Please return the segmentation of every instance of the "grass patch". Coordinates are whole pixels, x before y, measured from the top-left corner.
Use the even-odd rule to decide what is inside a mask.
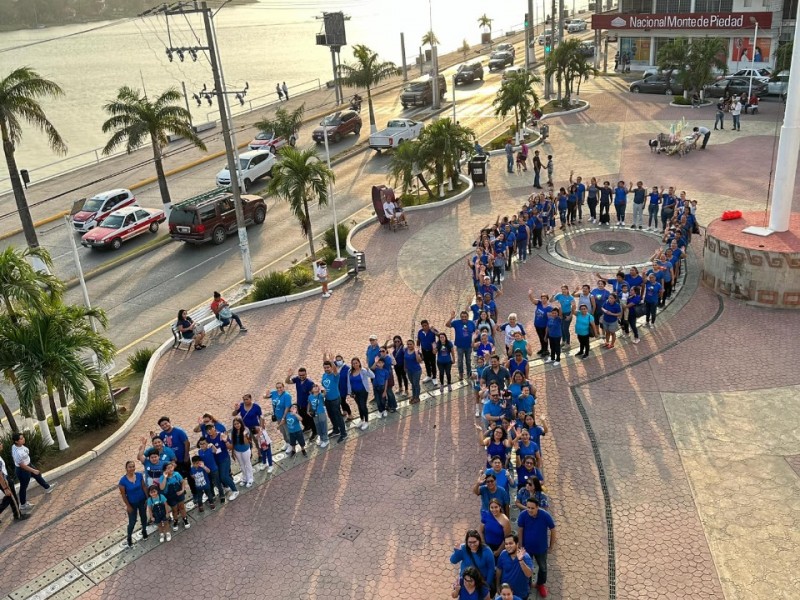
[[[467,189],[468,185],[459,180],[458,184],[449,192],[445,186],[445,195],[442,197],[434,196],[432,199],[429,194],[423,188],[419,187],[419,194],[415,193],[407,194],[400,197],[401,202],[404,207],[418,206],[435,203],[449,199]],[[431,189],[436,193],[438,185],[434,180],[428,182]]]
[[[513,127],[509,127],[491,140],[485,147],[487,151],[494,150],[500,150],[504,149],[506,141],[510,138],[515,139],[515,131]],[[527,133],[523,135],[523,140],[527,143],[531,143],[537,139],[539,134]]]
[[[320,283],[313,279],[313,266],[310,256],[297,263],[285,271],[273,271],[261,277],[257,277],[252,291],[242,299],[241,304],[250,303],[272,298],[281,297],[302,292],[321,287]],[[345,274],[348,268],[346,262],[341,268],[333,268],[331,263],[335,257],[335,250],[325,247],[316,253],[319,258],[325,258],[328,263],[328,279],[329,283]],[[332,257],[327,256],[332,253]],[[346,258],[345,253],[342,258]]]

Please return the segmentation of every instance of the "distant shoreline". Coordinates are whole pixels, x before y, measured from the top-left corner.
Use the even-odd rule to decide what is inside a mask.
[[[50,22],[42,19],[38,25],[25,23],[6,23],[0,24],[0,33],[19,31],[36,30],[72,25],[87,24],[102,21],[111,21],[135,17],[143,11],[135,11],[117,10],[112,12],[105,12],[101,14],[93,15],[77,15],[73,18],[63,18],[56,22]],[[256,3],[260,0],[231,0],[229,6],[252,4]],[[163,0],[151,3],[155,6],[163,4]]]

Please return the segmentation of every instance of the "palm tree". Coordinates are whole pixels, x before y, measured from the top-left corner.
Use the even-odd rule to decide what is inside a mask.
[[[493,103],[495,107],[495,114],[503,118],[513,111],[514,115],[515,130],[519,136],[526,118],[530,114],[532,109],[539,106],[539,98],[534,88],[534,84],[541,84],[540,76],[528,71],[521,71],[514,74],[502,84]]]
[[[448,118],[440,119],[425,127],[420,134],[420,160],[421,164],[433,170],[439,187],[439,197],[444,196],[444,180],[449,178],[453,185],[457,184],[459,163],[462,153],[470,153],[473,149],[474,132],[468,128],[454,123]]]
[[[266,132],[273,132],[276,137],[282,137],[291,144],[297,133],[302,123],[305,105],[304,104],[290,112],[283,108],[278,108],[275,112],[275,116],[271,119],[266,117],[256,122],[254,125],[259,131]]]
[[[371,133],[375,133],[377,130],[371,92],[371,88],[387,78],[399,74],[399,70],[393,62],[383,62],[378,59],[378,55],[365,45],[354,45],[353,50],[355,63],[340,65],[339,70],[343,85],[353,88],[366,88],[367,95]]]
[[[673,72],[683,70],[687,64],[689,59],[689,46],[687,38],[676,38],[668,42],[659,48],[656,62],[658,67],[664,74],[665,78],[669,81],[672,77]]]
[[[576,97],[580,95],[580,86],[583,81],[588,81],[589,77],[592,76],[598,77],[599,71],[592,64],[585,60],[577,61],[573,70],[573,80],[577,81]]]
[[[422,45],[429,45],[432,47],[439,44],[439,41],[435,34],[432,30],[430,30],[424,34],[421,40]]]
[[[297,218],[303,234],[309,241],[310,251],[312,259],[316,259],[311,219],[309,211],[309,203],[315,200],[319,208],[326,206],[328,201],[329,187],[335,180],[335,173],[321,160],[315,148],[300,150],[285,145],[279,152],[282,160],[273,167],[273,176],[269,184],[269,193],[286,200],[289,204],[290,212]]]
[[[690,46],[687,64],[683,67],[680,76],[685,89],[691,94],[702,92],[705,87],[715,80],[713,68],[727,74],[728,66],[726,58],[727,46],[720,38],[705,37],[707,38],[694,38]]]
[[[782,71],[790,69],[793,50],[793,42],[791,41],[779,43],[779,44],[774,54],[775,58],[775,74],[779,73]]]
[[[483,29],[488,29],[490,34],[492,30],[492,25],[493,19],[489,18],[485,12],[478,20],[479,27]]]
[[[401,187],[401,194],[405,195],[409,192],[413,181],[415,177],[419,178],[421,183],[426,189],[432,198],[433,194],[422,175],[422,149],[420,140],[411,140],[399,145],[390,156],[389,165],[389,173],[396,187],[399,183]]]
[[[581,50],[581,41],[575,37],[560,42],[545,58],[545,77],[555,76],[558,86],[557,99],[562,101],[562,81],[565,89],[564,106],[568,105],[572,89],[572,83],[576,70],[583,70],[582,63],[586,63],[586,59]]]
[[[14,154],[15,148],[22,140],[22,121],[45,133],[48,139],[48,145],[53,152],[64,155],[67,151],[67,147],[61,136],[45,114],[39,100],[57,98],[63,95],[63,89],[52,81],[43,78],[35,71],[27,67],[20,67],[0,81],[0,132],[2,136],[3,149],[16,203],[27,245],[32,248],[38,247],[38,240]]]
[[[52,443],[41,397],[42,388],[48,397],[50,411],[60,450],[68,448],[58,407],[55,401],[55,390],[63,390],[62,399],[68,394],[79,400],[87,399],[89,392],[87,381],[97,388],[103,387],[102,377],[92,361],[85,357],[87,352],[93,353],[103,362],[110,360],[114,353],[114,344],[93,330],[88,319],[95,319],[103,327],[107,326],[107,319],[102,310],[73,306],[66,306],[56,302],[41,310],[28,310],[15,324],[6,316],[0,317],[0,338],[2,349],[0,357],[4,363],[11,354],[15,359],[13,370],[19,383],[21,404],[33,405],[41,432]],[[64,413],[68,420],[68,410]]]
[[[153,152],[156,171],[161,197],[166,210],[171,207],[171,199],[162,162],[162,150],[168,143],[168,134],[178,135],[186,139],[202,150],[206,150],[205,145],[196,134],[191,125],[190,114],[185,108],[175,105],[182,99],[182,95],[174,88],[165,91],[152,103],[137,90],[124,86],[119,89],[116,98],[105,105],[104,110],[112,116],[101,126],[104,133],[114,132],[103,150],[103,154],[108,154],[124,143],[127,153],[131,153],[143,145],[149,137]]]

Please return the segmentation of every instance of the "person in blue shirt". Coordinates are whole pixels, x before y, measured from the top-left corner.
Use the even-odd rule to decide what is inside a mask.
[[[386,379],[385,390],[385,399],[384,410],[379,411],[379,417],[384,418],[391,412],[396,412],[397,406],[397,400],[393,390],[394,382],[392,368],[394,364],[393,357],[386,346],[381,346],[379,353],[379,357],[383,362],[381,367],[378,367],[378,359],[369,367],[377,374],[379,368],[383,370]]]
[[[309,408],[310,414],[315,421],[316,428],[319,433],[316,443],[320,448],[326,448],[329,444],[327,416],[325,402],[325,396],[320,385],[315,384],[309,396]]]
[[[451,564],[460,564],[460,574],[463,578],[464,573],[469,567],[477,568],[485,581],[492,582],[494,578],[495,564],[495,558],[493,552],[483,541],[477,530],[472,529],[467,531],[464,543],[455,547],[450,559]]]
[[[640,341],[637,321],[642,300],[641,293],[641,287],[637,286],[632,288],[627,301],[628,316],[627,319],[628,324],[633,334],[633,343],[638,344]]]
[[[577,222],[578,194],[577,193],[576,186],[573,184],[569,186],[567,200],[567,224],[570,226],[575,226]]]
[[[500,554],[497,560],[496,573],[496,587],[500,588],[502,584],[508,584],[515,595],[521,598],[528,598],[530,590],[530,579],[533,574],[533,561],[524,548],[519,546],[519,538],[517,534],[511,534],[505,538],[505,548]]]
[[[371,334],[369,338],[369,344],[367,348],[365,353],[366,357],[366,363],[371,369],[374,364],[380,352],[381,347],[378,341],[378,336],[375,334]]]
[[[534,325],[540,344],[540,349],[537,353],[538,356],[545,356],[549,355],[547,333],[547,321],[552,308],[550,305],[550,297],[546,294],[542,294],[537,298],[532,289],[528,289],[528,296],[531,303],[535,305],[534,320]]]
[[[531,496],[527,501],[527,510],[519,515],[517,522],[518,532],[522,547],[537,561],[538,569],[536,584],[540,597],[547,597],[547,592],[546,584],[547,580],[547,558],[548,552],[554,545],[556,540],[555,523],[550,514],[539,507],[539,500]]]
[[[408,403],[412,404],[416,404],[420,402],[421,387],[420,382],[422,371],[421,363],[424,361],[419,351],[415,346],[413,340],[409,339],[406,343],[403,358],[406,372],[411,382],[412,396]]]
[[[427,319],[423,319],[420,323],[421,327],[417,334],[416,343],[421,352],[425,367],[426,377],[422,380],[425,384],[436,379],[437,375],[436,366],[436,357],[434,348],[438,333],[436,329],[431,327]]]
[[[260,405],[254,402],[251,394],[248,393],[243,395],[242,402],[234,404],[234,409],[231,416],[240,416],[248,429],[252,429],[255,427],[263,424],[263,414]]]
[[[661,202],[661,194],[657,186],[653,186],[652,190],[648,196],[648,226],[645,231],[658,231],[658,218],[659,206]]]
[[[567,222],[568,202],[568,197],[565,188],[561,187],[557,199],[557,204],[559,216],[560,228],[562,230],[566,229]]]
[[[529,382],[525,382],[521,387],[520,393],[513,401],[513,414],[514,418],[523,423],[525,416],[534,414],[534,409],[536,402],[535,396],[532,392],[532,387]],[[511,384],[510,389],[514,387],[517,384],[513,383]]]
[[[496,322],[498,314],[496,302],[492,298],[491,294],[487,293],[484,296],[484,305],[487,312],[489,316],[492,320]]]
[[[134,543],[132,537],[138,515],[141,522],[142,539],[146,540],[148,536],[147,531],[147,520],[146,507],[147,489],[142,472],[136,472],[136,463],[130,460],[125,463],[125,473],[119,481],[118,487],[125,506],[128,517],[127,536],[128,547],[133,547]]]
[[[524,600],[516,595],[510,585],[503,583],[498,590],[498,594],[495,596],[494,600]]]
[[[614,190],[614,203],[618,226],[625,226],[625,216],[627,200],[627,195],[630,191],[630,188],[626,189],[625,186],[625,182],[620,180]]]
[[[289,408],[292,404],[292,399],[289,393],[285,389],[283,382],[277,382],[276,387],[267,394],[266,392],[263,398],[270,397],[272,405],[272,421],[276,423],[285,443],[283,451],[290,452],[289,436],[285,424],[285,416]]]
[[[375,361],[375,367],[373,371],[374,375],[372,382],[374,397],[377,404],[379,418],[384,418],[388,413],[387,409],[388,403],[387,390],[388,374],[385,368],[384,358],[380,357]]]
[[[465,373],[469,376],[472,371],[471,357],[472,355],[472,344],[473,336],[476,330],[476,323],[470,320],[467,311],[461,311],[459,320],[455,321],[455,311],[451,311],[450,317],[445,326],[454,328],[454,338],[453,343],[456,349],[458,364],[459,380],[463,380]]]
[[[606,287],[606,281],[601,279],[597,281],[597,285],[591,292],[594,302],[595,309],[594,314],[595,322],[599,327],[603,327],[602,318],[602,308],[611,292]]]
[[[516,242],[518,253],[518,260],[524,264],[527,260],[530,233],[528,225],[524,222],[518,227],[516,236],[517,238]]]
[[[156,484],[149,488],[148,492],[149,496],[146,503],[149,520],[155,524],[158,528],[159,534],[159,542],[163,544],[166,535],[166,542],[171,541],[171,534],[169,531],[169,524],[167,518],[167,510],[166,499],[164,495],[160,493],[160,489]]]
[[[616,293],[611,293],[602,308],[603,315],[602,320],[604,324],[605,338],[605,349],[613,349],[616,341],[616,332],[620,329],[619,320],[622,315],[622,308],[618,302]]]
[[[661,218],[661,231],[665,231],[667,228],[674,214],[677,199],[676,199],[674,187],[670,187],[666,194],[662,193]]]
[[[285,418],[286,425],[290,438],[290,445],[292,449],[292,457],[296,456],[296,452],[294,450],[298,444],[300,445],[303,456],[307,456],[307,453],[305,449],[305,439],[303,434],[302,421],[298,413],[297,405],[292,404],[284,418]]]
[[[155,450],[159,457],[162,463],[171,462],[176,462],[177,460],[175,452],[170,448],[166,447],[160,437],[156,436],[152,436],[150,439],[152,446],[147,447],[148,438],[144,437],[139,441],[141,441],[138,454],[137,459],[144,464],[146,464],[151,451]]]
[[[224,491],[224,487],[228,487],[232,492],[227,499],[233,501],[238,497],[239,493],[231,475],[231,458],[228,449],[228,438],[226,433],[219,433],[212,424],[206,426],[207,435],[202,441],[200,445],[202,450],[203,441],[213,453],[214,458],[217,466],[219,478],[219,484],[217,488],[220,496],[220,502],[224,504],[226,499]],[[206,454],[200,454],[206,463],[210,464]]]
[[[148,486],[158,482],[164,470],[164,466],[172,461],[162,460],[157,450],[151,449],[149,453],[146,455],[146,459],[143,463],[146,479],[145,483]]]
[[[203,465],[208,468],[208,476],[212,489],[217,491],[220,498],[220,502],[224,504],[225,500],[225,495],[224,488],[221,482],[220,474],[214,446],[210,445],[208,441],[205,437],[201,437],[197,443],[198,451],[197,456],[203,461]]]
[[[635,287],[643,285],[644,281],[639,272],[637,267],[633,266],[630,269],[628,274],[624,276],[624,280],[628,285],[630,291]]]
[[[164,416],[158,420],[158,424],[162,431],[158,434],[165,446],[172,449],[175,454],[176,460],[176,469],[181,475],[185,479],[189,480],[190,489],[194,492],[194,482],[190,478],[190,445],[188,436],[184,430],[180,428],[172,426],[169,417]]]
[[[545,220],[540,210],[535,208],[531,220],[532,221],[531,228],[531,244],[532,248],[541,248],[543,244],[543,230],[545,226]]]
[[[490,600],[490,590],[483,576],[476,567],[468,567],[462,574],[457,583],[454,584],[451,598],[459,600]],[[519,159],[518,157],[518,170],[519,168]]]
[[[314,420],[308,413],[308,399],[314,384],[307,376],[307,371],[304,367],[300,367],[297,372],[297,376],[292,376],[294,370],[290,369],[284,382],[286,384],[294,383],[296,388],[297,406],[303,425],[303,430],[307,432],[311,431],[311,439],[317,438],[318,434]]]
[[[191,458],[192,464],[190,473],[195,483],[195,491],[193,495],[194,504],[198,507],[198,512],[204,512],[203,496],[205,492],[209,506],[213,511],[216,507],[214,489],[211,484],[211,471],[209,467],[205,466],[200,456],[195,456]]]
[[[560,366],[561,346],[563,322],[561,316],[561,311],[560,307],[553,307],[548,317],[547,333],[550,349],[550,355],[545,359],[545,363],[552,362],[554,366]]]
[[[321,378],[321,382],[325,393],[325,407],[332,425],[332,431],[331,435],[339,435],[337,443],[341,443],[347,436],[346,427],[342,413],[340,386],[340,375],[338,369],[327,353],[323,357],[323,368],[324,372]]]
[[[574,296],[570,293],[569,286],[562,284],[560,293],[554,295],[553,299],[560,304],[561,312],[561,317],[563,321],[562,336],[562,345],[566,348],[570,347],[570,327],[572,319],[575,313],[575,308],[576,304]]]
[[[436,344],[437,362],[437,366],[440,376],[440,394],[444,392],[445,379],[447,382],[448,391],[452,391],[452,386],[451,373],[454,355],[454,346],[445,333],[439,333],[438,339]]]
[[[582,359],[589,357],[590,343],[590,336],[597,336],[597,331],[594,316],[590,314],[586,305],[581,305],[580,309],[575,321],[575,331],[579,341],[579,351],[575,354]]]
[[[584,198],[586,191],[586,185],[582,181],[582,177],[578,176],[574,184],[576,197],[577,197],[577,206],[578,222],[581,223],[582,221],[582,213],[584,202]],[[572,177],[575,172],[571,170],[570,175],[570,184],[574,183]]]
[[[656,281],[656,277],[654,273],[650,273],[644,288],[644,297],[646,320],[646,328],[655,327],[657,308],[663,292],[661,284]]]
[[[599,190],[600,197],[599,206],[599,220],[601,225],[604,224],[610,224],[610,213],[609,215],[611,199],[614,192],[610,185],[610,181],[604,181],[603,185]],[[603,216],[607,218],[608,222],[603,223]]]
[[[345,362],[341,354],[337,354],[332,362],[338,371],[339,379],[339,391],[342,410],[346,415],[346,421],[348,422],[356,419],[353,416],[352,411],[347,400],[349,392],[348,391],[348,380],[350,367]]]
[[[481,510],[489,511],[489,504],[492,499],[497,499],[503,507],[503,512],[508,516],[510,505],[510,499],[507,491],[497,483],[496,477],[491,473],[482,473],[480,477],[473,487],[473,493],[481,498]]]
[[[173,463],[167,463],[159,483],[160,488],[164,494],[167,500],[167,505],[171,508],[173,517],[173,523],[172,527],[173,531],[178,531],[178,519],[183,518],[184,529],[189,529],[190,525],[185,505],[186,490],[186,481],[180,473],[176,472],[175,467]]]

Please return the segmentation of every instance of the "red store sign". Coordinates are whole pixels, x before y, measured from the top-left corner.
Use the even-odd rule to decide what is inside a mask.
[[[736,13],[699,13],[677,14],[623,14],[619,13],[598,15],[592,15],[592,29],[612,29],[635,30],[714,30],[753,29],[755,25],[750,19],[755,19],[761,29],[769,29],[772,25],[772,12],[738,12]]]

